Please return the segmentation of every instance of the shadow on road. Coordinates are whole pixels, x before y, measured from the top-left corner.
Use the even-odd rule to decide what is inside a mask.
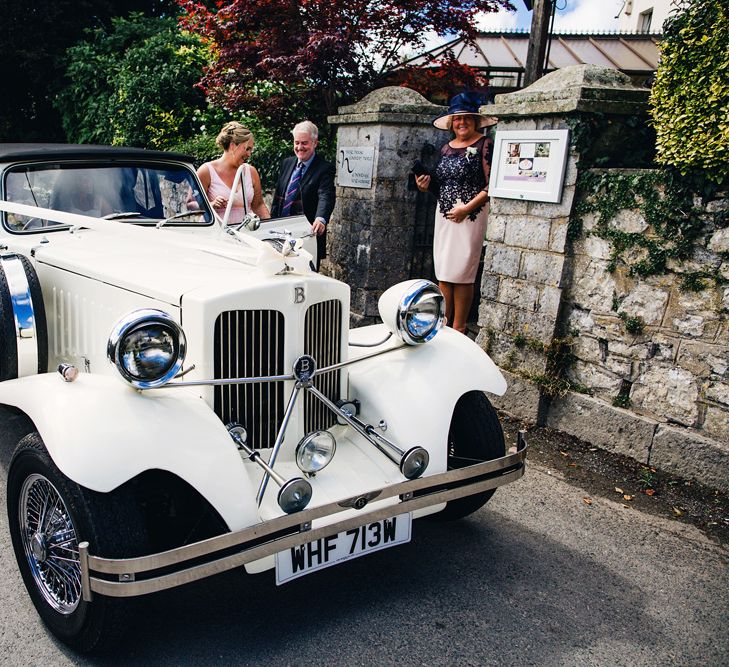
[[[128,643],[114,657],[87,663],[109,665],[190,664],[283,665],[304,664],[327,665],[451,665],[560,664],[566,657],[563,652],[597,645],[601,640],[632,645],[637,654],[662,640],[643,610],[643,594],[621,577],[597,565],[593,561],[511,521],[497,522],[484,511],[477,518],[446,525],[420,521],[414,524],[415,539],[409,545],[363,558],[276,588],[271,573],[251,577],[235,572],[149,598]]]

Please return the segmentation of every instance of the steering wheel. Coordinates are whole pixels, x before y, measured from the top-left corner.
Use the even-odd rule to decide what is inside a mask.
[[[47,221],[36,217],[31,218],[22,226],[21,231],[26,231],[30,229],[47,226]]]

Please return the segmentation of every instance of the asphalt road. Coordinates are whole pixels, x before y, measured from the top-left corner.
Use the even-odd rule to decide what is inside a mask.
[[[463,665],[729,665],[729,601],[728,550],[707,539],[698,529],[622,507],[621,503],[595,498],[589,506],[582,500],[590,492],[564,483],[555,471],[531,465],[522,481],[498,491],[490,503],[471,518],[448,524],[416,521],[411,542],[311,575],[277,588],[270,573],[254,576],[233,572],[147,599],[134,630],[112,658],[89,660],[79,658],[49,637],[36,616],[16,570],[4,510],[0,515],[0,552],[4,566],[0,576],[0,665],[337,665]]]

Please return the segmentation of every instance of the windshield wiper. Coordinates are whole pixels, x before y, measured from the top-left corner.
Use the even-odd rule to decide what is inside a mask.
[[[129,211],[125,212],[119,212],[111,213],[107,215],[103,216],[103,219],[109,220],[113,220],[127,218],[140,217],[142,213],[135,211]]]
[[[157,228],[161,228],[169,222],[186,217],[197,215],[205,215],[205,210],[194,210],[192,211],[185,211],[174,215],[159,221],[156,225]]]

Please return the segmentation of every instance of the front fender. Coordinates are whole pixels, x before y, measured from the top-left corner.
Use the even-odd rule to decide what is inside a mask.
[[[80,485],[99,492],[108,492],[146,470],[155,469],[169,471],[189,483],[218,511],[232,531],[254,524],[258,519],[254,501],[255,493],[236,448],[222,423],[204,401],[189,390],[173,389],[138,392],[112,376],[81,374],[75,382],[67,383],[56,373],[31,376],[0,383],[0,403],[15,406],[27,414],[42,437],[50,455],[62,473]]]
[[[363,420],[376,426],[382,418],[387,422],[387,430],[383,435],[405,450],[417,444],[427,448],[431,456],[428,474],[441,472],[446,469],[447,436],[454,407],[460,396],[469,391],[478,390],[502,396],[507,387],[506,381],[498,368],[487,354],[469,338],[449,328],[443,328],[431,342],[417,346],[405,346],[349,365],[349,397],[360,399]],[[389,332],[383,324],[351,330],[350,341],[365,343],[381,340]],[[373,351],[367,348],[351,347],[350,360]],[[395,345],[390,341],[384,345]]]

